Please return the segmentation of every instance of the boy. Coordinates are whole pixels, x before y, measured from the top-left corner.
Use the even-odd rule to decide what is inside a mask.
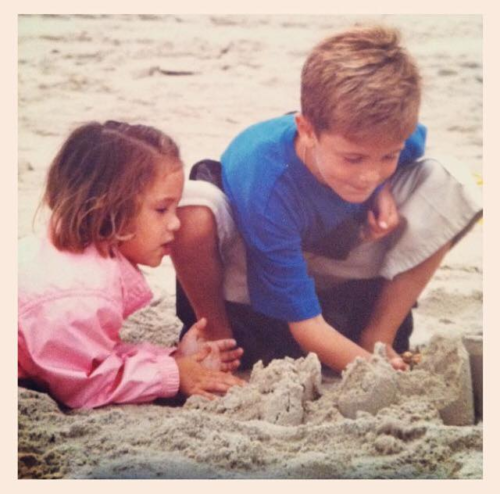
[[[245,350],[244,365],[249,366],[256,361],[315,352],[322,362],[338,372],[357,357],[368,358],[378,341],[385,343],[387,355],[395,369],[407,368],[398,354],[407,349],[412,328],[411,309],[448,250],[481,215],[480,201],[472,185],[464,185],[437,161],[422,157],[426,129],[417,125],[421,91],[420,75],[412,58],[400,45],[398,31],[384,27],[351,29],[322,41],[310,54],[301,73],[301,114],[284,116],[252,126],[235,138],[223,155],[221,177],[217,162],[202,162],[193,168],[195,178],[204,178],[224,189],[225,195],[214,185],[202,181],[188,183],[179,215],[183,224],[172,257],[184,292],[178,287],[178,314],[187,327],[203,315],[210,322],[201,339],[234,337]]]

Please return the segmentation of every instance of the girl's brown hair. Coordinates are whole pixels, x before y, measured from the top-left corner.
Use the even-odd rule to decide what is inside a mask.
[[[155,128],[112,121],[102,124],[94,122],[83,125],[72,132],[53,161],[49,169],[43,201],[51,210],[50,230],[52,241],[58,249],[79,253],[93,243],[104,257],[108,256],[114,246],[124,239],[140,206],[140,196],[156,177],[159,158],[165,158],[173,172],[182,168],[178,147],[172,139]]]

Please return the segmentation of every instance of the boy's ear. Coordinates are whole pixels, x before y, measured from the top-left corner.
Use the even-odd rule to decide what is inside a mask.
[[[303,114],[299,113],[295,115],[295,120],[299,136],[304,144],[308,147],[312,147],[317,142],[317,138],[312,125],[306,117]]]

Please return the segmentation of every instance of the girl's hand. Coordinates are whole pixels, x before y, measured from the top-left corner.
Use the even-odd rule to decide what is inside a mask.
[[[243,386],[246,382],[229,373],[223,372],[218,370],[208,369],[203,366],[202,362],[208,358],[212,348],[208,346],[194,355],[186,356],[182,356],[178,354],[175,358],[179,369],[180,383],[180,387],[179,391],[185,396],[200,395],[213,400],[217,394],[225,394],[232,386],[236,385]]]
[[[178,345],[178,353],[182,356],[187,356],[195,354],[203,350],[208,347],[210,351],[205,358],[201,361],[201,365],[205,368],[227,372],[236,370],[240,364],[240,358],[243,353],[243,348],[236,348],[237,342],[233,339],[227,339],[212,341],[208,341],[202,333],[207,324],[206,318],[202,318],[192,326]]]
[[[361,231],[361,240],[364,242],[377,241],[393,232],[400,225],[400,216],[398,212],[396,203],[390,189],[389,184],[385,184],[381,190],[375,195],[372,206],[372,209],[368,211],[367,220]]]

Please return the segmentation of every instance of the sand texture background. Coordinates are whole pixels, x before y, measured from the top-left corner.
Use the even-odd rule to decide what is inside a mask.
[[[460,336],[469,334],[468,348],[480,354],[482,327],[482,224],[478,225],[448,256],[419,301],[412,344],[423,347],[423,363],[408,374],[392,372],[379,348],[372,362],[355,362],[341,378],[321,369],[317,358],[276,361],[266,368],[257,365],[248,377],[249,385],[213,402],[194,397],[182,405],[167,401],[144,405],[112,406],[92,411],[64,411],[47,395],[19,387],[19,477],[30,478],[482,478],[482,423],[474,412],[469,356]],[[451,154],[466,162],[472,174],[482,175],[482,24],[479,16],[19,16],[19,238],[30,233],[48,165],[69,131],[85,121],[113,119],[157,126],[177,139],[187,168],[201,158],[218,158],[230,139],[247,125],[299,108],[299,80],[301,66],[309,49],[324,36],[357,22],[384,22],[401,28],[407,45],[419,62],[425,85],[421,121],[428,126],[428,155]],[[128,320],[121,334],[125,340],[174,345],[181,327],[174,314],[174,271],[168,258],[160,268],[144,271],[155,293],[153,304]],[[44,227],[40,221],[33,226],[38,232]]]

